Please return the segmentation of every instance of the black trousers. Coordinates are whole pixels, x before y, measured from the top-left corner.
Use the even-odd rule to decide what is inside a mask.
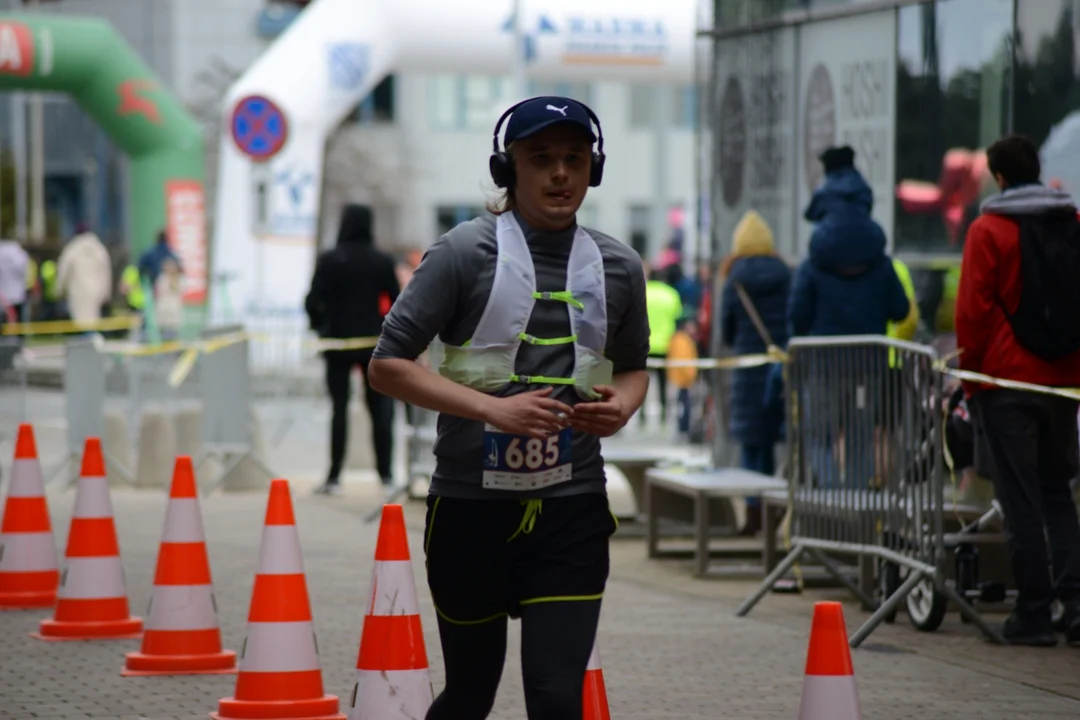
[[[425,720],[485,720],[494,704],[506,654],[508,618],[521,618],[521,656],[528,720],[581,720],[583,711],[582,691],[590,653],[593,647],[609,568],[608,541],[617,526],[603,494],[588,494],[535,501],[429,498],[425,547],[428,581],[437,611],[447,684],[430,709]]]
[[[1067,603],[1080,601],[1080,526],[1069,483],[1078,473],[1077,402],[1070,399],[1004,389],[977,392],[972,405],[985,439],[985,450],[990,456],[990,463],[984,463],[990,471],[996,494],[1005,514],[1004,526],[1011,565],[1018,591],[1016,613],[1040,620],[1049,617],[1050,606],[1055,596]]]
[[[346,453],[348,433],[348,406],[351,393],[351,372],[354,367],[360,366],[366,377],[373,350],[358,351],[335,351],[325,353],[326,373],[326,383],[332,404],[331,439],[331,464],[327,480],[333,484],[339,480]],[[373,390],[370,384],[366,384],[365,401],[371,419],[372,437],[376,458],[377,471],[384,485],[392,482],[392,469],[394,400]]]

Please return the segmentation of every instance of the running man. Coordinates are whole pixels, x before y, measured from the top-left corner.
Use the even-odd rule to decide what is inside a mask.
[[[426,720],[484,720],[493,706],[505,659],[508,617],[522,620],[522,659],[527,712],[529,720],[572,720],[582,718],[582,689],[609,569],[609,539],[617,526],[607,504],[600,439],[619,432],[641,405],[648,386],[649,333],[641,259],[633,249],[603,234],[576,226],[576,215],[589,187],[601,184],[604,160],[602,131],[594,112],[568,97],[537,97],[510,108],[496,125],[490,167],[494,182],[506,191],[489,215],[456,226],[429,250],[385,322],[371,367],[371,380],[380,392],[440,413],[425,538],[428,582],[437,609],[447,682]],[[447,353],[437,375],[413,362],[438,335]],[[508,116],[503,150],[499,150],[498,132]]]

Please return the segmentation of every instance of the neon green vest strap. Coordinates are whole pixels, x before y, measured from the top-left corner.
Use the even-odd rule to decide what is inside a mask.
[[[556,377],[520,375],[515,373],[510,376],[509,380],[516,383],[525,384],[560,385],[573,385],[575,381],[571,378],[560,378]],[[540,346],[552,346],[572,344],[578,340],[576,335],[554,338],[540,338],[523,332],[518,334],[518,339],[531,345]],[[563,302],[576,307],[583,307],[582,303],[574,298],[570,291],[559,291],[555,292],[533,292],[533,298],[543,300]],[[464,343],[461,347],[470,347],[471,339]]]
[[[519,333],[518,338],[528,344],[540,346],[551,346],[569,344],[576,342],[577,336],[575,335],[557,338],[540,338],[524,333]]]
[[[556,301],[564,302],[579,309],[584,309],[584,304],[578,300],[574,298],[570,291],[557,291],[555,292],[533,292],[533,299]]]

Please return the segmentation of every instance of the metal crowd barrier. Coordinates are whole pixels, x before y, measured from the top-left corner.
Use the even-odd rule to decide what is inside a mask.
[[[20,422],[28,421],[28,370],[25,358],[22,338],[0,336],[0,446],[15,440],[15,430]]]
[[[177,400],[196,400],[200,411],[197,468],[210,459],[216,459],[223,465],[220,473],[209,485],[208,492],[222,485],[241,462],[249,459],[268,478],[274,474],[256,457],[252,423],[252,401],[247,337],[239,334],[241,327],[208,329],[201,343],[185,343],[182,347],[108,346],[93,338],[78,338],[67,342],[64,360],[65,413],[67,424],[67,451],[63,461],[48,477],[49,482],[81,455],[86,437],[105,437],[109,376],[125,381],[127,419],[137,432],[148,404],[158,403],[173,411]],[[110,470],[116,468],[124,480],[135,485],[135,477],[119,458],[109,456],[105,447]],[[133,447],[142,448],[137,436]]]
[[[438,432],[437,427],[438,413],[413,405],[404,404],[405,417],[404,434],[405,470],[404,483],[396,486],[394,490],[386,499],[385,503],[396,503],[405,498],[419,500],[422,496],[414,494],[413,489],[416,482],[423,481],[430,483],[435,469],[434,447]],[[436,338],[417,362],[433,370],[437,369],[442,359],[442,345]],[[382,506],[380,502],[364,519],[367,524],[373,523],[381,516]],[[399,445],[395,442],[395,452]]]
[[[818,562],[876,612],[850,638],[855,648],[914,591],[931,603],[925,611],[943,616],[950,601],[991,639],[1001,639],[946,580],[943,528],[942,376],[936,369],[937,354],[930,348],[873,335],[836,338],[797,338],[789,344],[785,387],[788,409],[790,552],[736,612],[743,617],[806,554]],[[877,559],[880,568],[896,574],[880,604],[844,574],[831,555]]]

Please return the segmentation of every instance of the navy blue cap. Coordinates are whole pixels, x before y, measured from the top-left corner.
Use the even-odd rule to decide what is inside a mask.
[[[597,138],[593,131],[589,114],[581,104],[569,98],[554,96],[543,96],[527,100],[514,110],[506,125],[504,140],[504,146],[516,141],[526,138],[550,126],[561,123],[571,123],[577,125],[586,131],[592,142],[596,142]]]

